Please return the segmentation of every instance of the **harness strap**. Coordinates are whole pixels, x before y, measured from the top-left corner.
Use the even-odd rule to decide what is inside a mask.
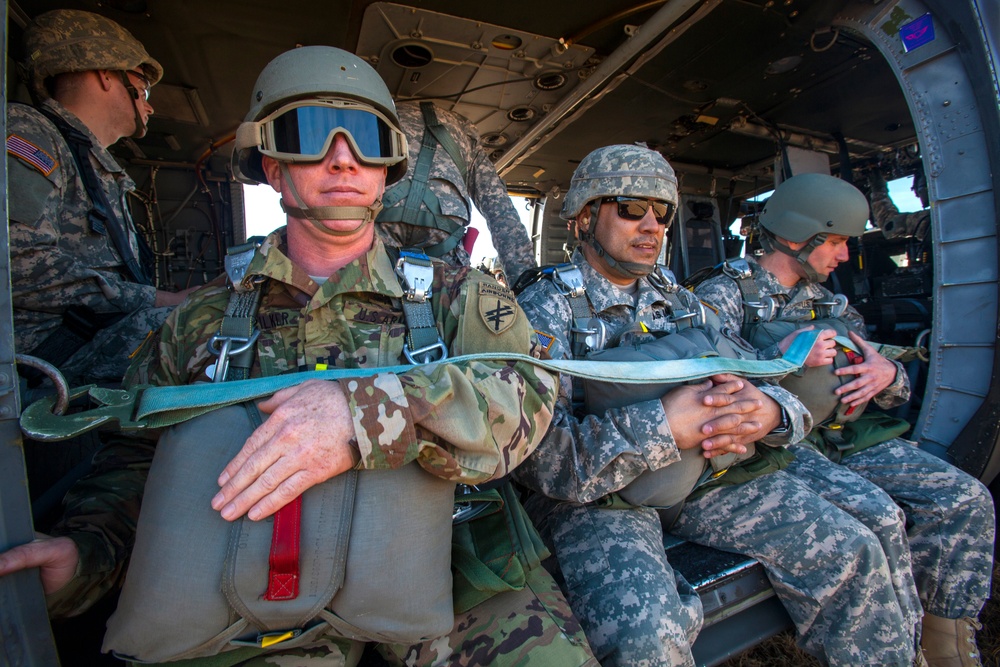
[[[148,268],[153,262],[153,255],[144,239],[137,234],[132,236],[136,244],[134,249],[130,239],[129,230],[123,222],[117,217],[90,159],[91,141],[85,134],[70,125],[65,119],[45,108],[36,108],[54,124],[67,143],[86,191],[91,202],[91,208],[88,214],[88,221],[93,231],[101,235],[109,235],[133,282],[145,285],[154,285],[153,278]],[[128,223],[131,223],[131,213],[123,200],[122,209]]]
[[[225,266],[231,289],[230,298],[220,326],[219,332],[210,338],[207,345],[209,352],[219,357],[214,369],[210,374],[214,382],[248,379],[254,358],[255,345],[259,332],[256,327],[256,317],[264,290],[263,286],[266,280],[246,277],[247,268],[261,242],[258,236],[244,244],[227,249]]]
[[[414,249],[400,251],[400,256],[396,263],[396,272],[404,292],[402,306],[407,329],[403,352],[406,359],[415,364],[442,361],[448,358],[448,350],[439,333],[432,307],[431,300],[434,271],[433,265],[428,256]]]
[[[459,245],[466,232],[466,227],[443,214],[438,197],[427,187],[436,148],[439,144],[455,164],[460,172],[463,180],[467,180],[468,166],[456,141],[437,117],[432,102],[422,102],[421,107],[425,129],[423,134],[421,146],[411,178],[394,186],[387,191],[383,200],[385,208],[377,220],[384,223],[401,222],[406,224],[449,232],[449,236],[441,242],[421,249],[429,256],[442,257]],[[395,204],[405,200],[404,206],[394,208]],[[421,209],[422,202],[427,210]]]

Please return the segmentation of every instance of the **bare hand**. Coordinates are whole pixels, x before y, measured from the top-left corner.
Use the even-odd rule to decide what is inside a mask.
[[[775,400],[750,383],[745,381],[739,391],[721,396],[710,392],[706,398],[714,405],[722,400],[731,401],[733,406],[742,406],[737,413],[723,416],[708,423],[704,432],[711,437],[701,442],[704,455],[708,458],[731,452],[743,454],[747,451],[745,445],[761,439],[781,423],[781,407]],[[727,376],[715,376],[712,380],[717,382]]]
[[[307,489],[351,469],[359,459],[358,450],[349,442],[356,436],[347,399],[339,385],[329,381],[311,380],[299,385],[281,390],[259,405],[260,410],[271,415],[247,440],[244,446],[223,471],[218,480],[222,488],[212,501],[212,506],[225,520],[233,521],[246,514],[253,521],[264,519],[292,501]]]
[[[26,544],[18,546],[0,554],[0,576],[31,568],[39,568],[44,592],[48,595],[59,590],[74,578],[79,560],[79,554],[75,542],[68,537],[52,537],[36,532],[36,539]]]
[[[837,334],[834,329],[823,329],[819,333],[811,350],[805,361],[805,367],[815,367],[829,365],[833,363],[837,353],[834,339]],[[784,354],[797,336],[805,332],[815,329],[814,324],[793,332],[781,340],[778,344],[779,350]]]
[[[180,304],[186,299],[188,295],[197,290],[201,286],[196,286],[178,292],[174,292],[163,290],[157,290],[155,296],[154,307],[176,306]]]
[[[834,390],[836,394],[841,397],[841,403],[858,406],[873,398],[894,382],[897,372],[897,366],[877,352],[874,347],[854,332],[850,332],[850,338],[859,348],[863,357],[862,363],[847,366],[834,370],[837,376],[856,375],[855,379]]]
[[[757,401],[744,399],[740,394],[748,383],[741,378],[731,375],[718,375],[698,384],[686,385],[673,389],[661,398],[675,441],[679,449],[690,449],[701,446],[707,435],[757,431],[756,426],[746,423],[745,414],[753,413],[760,407]],[[711,454],[705,452],[708,458],[731,451],[735,453],[745,453],[746,449],[743,444],[733,441],[729,447],[720,441]]]

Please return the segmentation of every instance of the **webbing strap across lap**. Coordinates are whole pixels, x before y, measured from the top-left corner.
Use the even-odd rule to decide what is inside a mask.
[[[380,374],[412,372],[415,368],[409,364],[389,367],[358,369],[334,369],[220,383],[162,387],[139,387],[128,390],[107,390],[92,385],[75,390],[71,398],[88,395],[100,406],[90,410],[59,417],[50,412],[56,398],[48,397],[31,404],[21,415],[21,428],[29,437],[45,441],[66,439],[100,426],[118,422],[120,430],[140,430],[170,426],[225,406],[266,397],[284,388],[297,385],[311,379],[332,380],[374,376]],[[572,360],[542,360],[526,355],[507,353],[485,353],[459,356],[422,367],[431,371],[436,363],[503,362],[522,362],[553,372],[600,381],[634,384],[697,381],[717,374],[732,373],[748,378],[778,377],[796,371],[802,366],[818,335],[819,331],[808,331],[796,337],[782,359],[762,361],[715,357],[699,359],[627,362]]]

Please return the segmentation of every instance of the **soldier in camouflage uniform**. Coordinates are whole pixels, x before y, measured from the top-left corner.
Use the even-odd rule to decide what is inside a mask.
[[[812,425],[804,406],[779,387],[765,386],[758,390],[732,376],[721,376],[708,383],[675,388],[657,400],[637,402],[599,414],[581,414],[572,406],[575,379],[562,377],[552,426],[542,444],[514,476],[537,492],[526,505],[557,557],[569,601],[602,665],[694,665],[690,647],[703,619],[699,599],[672,569],[663,551],[661,519],[652,507],[622,507],[615,494],[646,472],[678,464],[682,450],[697,448],[710,458],[727,452],[744,453],[754,440],[759,451],[800,440]],[[741,483],[702,488],[687,499],[671,531],[693,541],[759,558],[798,629],[802,647],[831,665],[911,665],[915,647],[890,584],[887,564],[877,538],[861,523],[812,492],[805,483],[778,469]],[[590,311],[608,325],[609,341],[622,331],[677,332],[670,299],[654,279],[673,281],[666,269],[653,272],[677,196],[674,172],[658,152],[635,146],[611,146],[591,152],[576,169],[561,215],[574,222],[583,243],[572,258],[581,271]],[[575,319],[581,316],[552,281],[542,280],[525,290],[518,298],[553,358],[573,357]],[[677,297],[694,296],[675,286]]]
[[[427,254],[455,265],[469,265],[470,259],[461,241],[471,220],[470,202],[475,204],[486,220],[493,242],[510,285],[523,272],[536,266],[532,244],[504,184],[481,144],[477,129],[465,118],[427,102],[400,103],[397,108],[402,128],[408,139],[410,159],[405,178],[386,189],[385,209],[378,217],[376,227],[385,242],[391,247],[419,247]]]
[[[280,193],[289,224],[271,234],[253,254],[242,284],[264,284],[257,318],[259,337],[249,374],[260,377],[327,367],[349,368],[405,364],[408,324],[402,308],[404,295],[393,261],[372,225],[386,183],[400,178],[406,166],[406,148],[387,89],[372,69],[356,56],[328,46],[294,49],[271,62],[258,79],[250,112],[237,140],[238,174],[244,180],[269,183]],[[263,520],[310,487],[345,471],[391,469],[415,461],[431,475],[473,485],[503,477],[533,451],[550,422],[556,377],[523,362],[464,361],[335,382],[313,380],[279,392],[259,406],[269,417],[222,473],[212,506],[227,520]],[[72,614],[111,588],[121,573],[133,538],[142,489],[154,444],[122,441],[105,447],[96,458],[97,472],[69,493],[67,515],[54,532],[64,536],[29,544],[0,557],[0,574],[16,564],[79,562],[57,577],[51,569],[42,572],[52,613]],[[539,567],[529,572],[524,589],[498,594],[457,617],[451,634],[417,646],[379,646],[383,658],[397,665],[544,665],[597,667],[583,634],[554,581]],[[478,352],[530,353],[533,339],[529,323],[510,292],[480,272],[434,262],[430,305],[442,344],[452,356]],[[169,317],[160,333],[129,371],[128,384],[187,385],[212,379],[219,358],[208,350],[208,340],[218,332],[230,301],[230,289],[218,283],[199,291]],[[351,640],[326,635],[313,645],[271,649],[241,665],[354,665]],[[314,134],[291,146],[283,143],[289,134],[274,128],[312,113]],[[229,654],[221,653],[209,660],[219,666]]]
[[[41,15],[28,26],[25,39],[32,91],[41,102],[37,108],[13,103],[8,109],[8,159],[11,271],[15,341],[17,352],[39,356],[57,365],[71,384],[120,381],[129,363],[129,356],[187,294],[157,290],[126,202],[127,193],[136,186],[106,148],[125,136],[144,136],[147,119],[153,110],[147,100],[150,88],[162,77],[162,68],[124,28],[101,15],[75,10],[55,10]],[[85,165],[102,191],[104,202],[95,201],[89,192],[70,143],[58,123],[75,133]],[[103,215],[94,212],[103,205]]]
[[[898,597],[909,619],[918,626],[923,605],[922,645],[930,665],[979,665],[973,627],[990,589],[995,513],[989,492],[978,480],[901,438],[893,438],[844,457],[838,464],[825,457],[830,455],[839,460],[836,450],[815,435],[825,431],[818,428],[810,439],[795,446],[796,459],[788,469],[837,506],[855,516],[880,535],[894,573]],[[802,174],[782,184],[766,205],[760,217],[765,254],[757,260],[747,258],[759,297],[774,297],[781,305],[775,319],[807,321],[817,316],[821,303],[833,301],[833,294],[819,283],[848,258],[847,239],[863,232],[869,211],[864,196],[850,184],[825,174]],[[865,342],[866,329],[859,313],[850,305],[839,317],[853,331],[852,338],[864,354],[864,362],[834,370],[846,383],[836,390],[842,403],[862,409],[868,399],[884,410],[906,403],[910,394],[909,379],[901,363],[886,359]],[[716,309],[724,325],[740,331],[744,324],[744,298],[735,279],[720,274],[695,288],[699,297]],[[834,340],[826,337],[806,363],[811,366],[826,366],[833,362]],[[775,358],[786,348],[792,336],[760,351],[760,358]],[[895,501],[894,512],[884,513],[879,497],[887,494]]]

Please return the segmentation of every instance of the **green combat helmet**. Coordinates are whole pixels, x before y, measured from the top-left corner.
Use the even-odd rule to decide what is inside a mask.
[[[626,278],[635,278],[647,275],[656,267],[632,262],[620,262],[610,256],[596,239],[597,212],[602,198],[620,196],[663,201],[670,205],[671,212],[667,219],[668,226],[678,200],[677,180],[673,169],[659,152],[636,145],[613,145],[594,150],[583,159],[574,173],[560,213],[562,219],[575,220],[588,203],[593,203],[590,229],[580,235],[581,242],[590,244],[598,254],[603,257],[611,269],[618,271]]]
[[[766,203],[759,217],[759,223],[764,232],[761,236],[761,243],[767,253],[779,251],[793,257],[800,263],[811,281],[818,281],[819,277],[807,262],[809,256],[814,249],[824,243],[828,235],[859,236],[864,233],[869,214],[868,200],[857,188],[838,178],[826,174],[808,173],[794,176],[781,184]],[[797,251],[775,241],[775,236],[796,243],[808,242],[806,246]]]
[[[315,163],[323,160],[338,133],[345,136],[359,162],[367,166],[387,166],[386,186],[405,176],[408,154],[406,137],[401,130],[394,103],[385,83],[370,65],[355,55],[337,48],[325,46],[307,46],[285,52],[270,62],[259,75],[252,92],[249,112],[237,132],[233,157],[233,169],[237,179],[245,183],[268,183],[261,164],[264,155],[277,161],[287,176],[287,163]],[[374,220],[382,206],[381,199],[366,207],[306,207],[288,177],[290,193],[295,202],[281,201],[282,209],[290,216],[308,220],[325,233],[345,235],[355,231],[335,232],[324,226],[319,220],[362,220],[360,226]]]
[[[30,23],[25,34],[26,64],[33,94],[39,99],[46,99],[52,96],[46,85],[47,79],[58,74],[99,70],[120,71],[142,69],[151,87],[162,78],[163,68],[125,28],[101,15],[80,10],[60,9],[41,14]]]

